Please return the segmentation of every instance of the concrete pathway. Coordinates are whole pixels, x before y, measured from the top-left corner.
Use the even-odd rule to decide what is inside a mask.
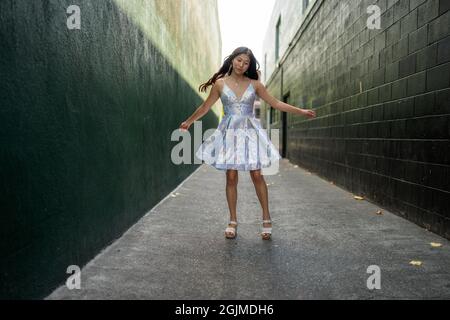
[[[238,197],[238,237],[232,241],[224,238],[224,230],[229,216],[225,193],[225,174],[207,165],[202,166],[168,196],[114,243],[102,252],[81,270],[81,290],[68,290],[64,285],[54,291],[47,299],[293,299],[450,299],[450,242],[365,200],[355,200],[352,194],[283,159],[279,174],[265,177],[269,187],[270,208],[273,221],[273,240],[264,242],[259,235],[261,224],[261,209],[248,172],[239,172]],[[367,273],[367,268],[372,265],[380,267],[380,289],[368,290],[367,280],[372,274]],[[411,260],[422,261],[422,266],[410,265]],[[431,247],[430,242],[441,243],[442,247]],[[375,214],[382,209],[383,215]]]

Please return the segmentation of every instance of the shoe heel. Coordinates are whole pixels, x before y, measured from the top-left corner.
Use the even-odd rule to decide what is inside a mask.
[[[230,221],[227,228],[226,227],[225,233],[225,237],[228,239],[232,239],[236,238],[237,234],[237,226],[238,228],[237,222],[233,221]],[[233,233],[231,236],[230,233]],[[231,225],[233,226],[230,226]]]
[[[261,236],[263,240],[269,240],[271,239],[272,231],[272,227],[264,227],[263,225],[262,229]],[[266,223],[272,223],[272,221],[270,220],[263,220],[263,224]]]

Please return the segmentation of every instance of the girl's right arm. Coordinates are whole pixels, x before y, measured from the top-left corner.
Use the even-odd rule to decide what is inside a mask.
[[[188,130],[192,123],[204,116],[211,108],[214,104],[220,97],[220,90],[219,86],[218,81],[216,81],[213,86],[208,97],[196,110],[190,117],[183,122],[181,123],[180,128],[182,130]]]

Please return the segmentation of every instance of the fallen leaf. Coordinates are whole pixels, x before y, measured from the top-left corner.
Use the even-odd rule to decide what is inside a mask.
[[[417,261],[413,260],[414,261],[410,261],[410,264],[416,266],[421,266],[422,264],[422,262],[421,261]]]
[[[432,242],[429,244],[433,247],[442,247],[442,244],[440,243],[436,243]]]
[[[354,199],[359,200],[363,200],[364,198],[360,196],[354,196]]]
[[[294,165],[294,168],[298,168],[298,165]]]
[[[382,210],[379,210],[375,213],[378,215],[383,215],[383,214]]]

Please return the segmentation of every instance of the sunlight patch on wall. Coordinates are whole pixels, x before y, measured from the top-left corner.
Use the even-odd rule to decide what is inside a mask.
[[[113,0],[116,4],[135,24],[160,52],[167,61],[204,101],[207,97],[207,93],[199,92],[198,87],[217,71],[221,64],[221,40],[217,6],[216,0],[177,1],[157,0]],[[216,103],[212,109],[217,116],[221,118],[222,107]]]

